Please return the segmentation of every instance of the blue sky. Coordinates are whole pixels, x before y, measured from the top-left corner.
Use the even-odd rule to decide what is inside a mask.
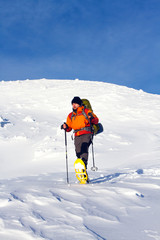
[[[79,78],[83,80],[104,81],[143,90],[148,92],[160,94],[160,1],[158,0],[13,0],[0,0],[0,80],[16,80],[46,78],[71,79]]]

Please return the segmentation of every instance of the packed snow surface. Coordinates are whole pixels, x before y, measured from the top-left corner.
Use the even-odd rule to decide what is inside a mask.
[[[136,90],[107,83],[75,80],[53,80],[41,79],[39,80],[32,80],[4,82],[0,82],[0,195],[0,239],[5,240],[53,240],[57,239],[64,240],[78,239],[89,240],[99,239],[112,240],[160,240],[160,108],[160,96],[146,93],[141,90]],[[104,132],[94,137],[94,148],[95,164],[98,169],[95,173],[91,171],[92,163],[92,148],[90,148],[88,171],[91,184],[81,185],[76,180],[74,169],[74,162],[76,158],[74,148],[74,143],[71,138],[72,133],[67,133],[67,149],[69,169],[69,185],[66,179],[66,154],[64,130],[60,129],[61,124],[66,121],[66,117],[71,111],[71,101],[75,95],[90,100],[94,112],[98,117],[104,128]]]

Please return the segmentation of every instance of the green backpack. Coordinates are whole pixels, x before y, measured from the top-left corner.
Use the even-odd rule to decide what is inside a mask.
[[[90,100],[85,99],[81,99],[83,104],[82,105],[86,108],[92,111],[93,112],[92,106],[91,105],[89,101]],[[94,135],[98,134],[100,131],[101,133],[100,129],[100,125],[101,125],[99,122],[98,124],[94,124],[92,125],[93,129],[93,131]]]

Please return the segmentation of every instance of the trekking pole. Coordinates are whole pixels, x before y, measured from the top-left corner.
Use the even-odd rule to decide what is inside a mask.
[[[94,153],[93,140],[93,135],[92,137],[92,141],[91,139],[92,143],[92,152],[93,166],[91,168],[92,171],[97,171],[98,169],[95,165]]]
[[[68,159],[67,146],[67,137],[66,130],[64,130],[65,132],[65,144],[66,158],[66,167],[67,181],[68,185],[69,184],[69,180],[68,169]]]
[[[98,169],[99,168],[95,166],[94,152],[93,141],[93,135],[92,136],[91,142],[92,146],[92,152],[93,166],[91,168],[92,171],[97,171]],[[93,134],[93,129],[92,126],[90,118],[89,121],[91,129],[91,134]]]

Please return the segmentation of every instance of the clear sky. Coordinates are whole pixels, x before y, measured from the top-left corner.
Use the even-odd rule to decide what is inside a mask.
[[[143,90],[148,92],[160,94],[160,0],[0,0],[0,80],[16,80],[46,78],[71,79],[78,78],[84,80],[104,81]]]

